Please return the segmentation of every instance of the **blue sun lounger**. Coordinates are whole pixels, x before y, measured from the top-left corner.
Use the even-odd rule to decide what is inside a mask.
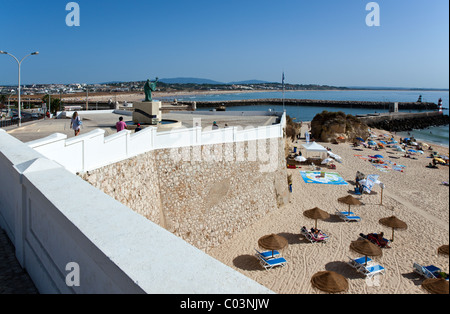
[[[370,265],[361,267],[356,270],[361,273],[367,277],[367,278],[371,278],[376,275],[385,273],[385,268],[380,265],[376,264],[378,265]]]
[[[418,274],[427,278],[439,278],[439,274],[441,271],[441,269],[433,265],[425,266],[421,266],[421,265],[417,263],[413,263],[413,271]],[[447,280],[449,280],[447,275],[446,281]]]
[[[361,268],[359,267],[364,267],[364,265],[366,261],[366,257],[365,256],[355,259],[353,259],[349,258],[349,260],[348,264],[352,267],[356,269]],[[368,257],[367,258],[367,262],[369,265],[372,261],[372,259]]]
[[[272,251],[259,252],[257,249],[255,249],[257,257],[258,255],[267,260],[267,259],[271,259],[276,258],[280,256],[280,253],[277,251],[276,250]]]
[[[357,221],[357,222],[361,221],[361,219],[358,215],[357,217],[353,212],[344,212],[336,211],[337,216],[346,222],[348,222]]]
[[[280,266],[283,267],[286,265],[287,261],[282,257],[271,259],[265,259],[263,258],[259,255],[257,255],[258,258],[261,264],[266,270],[271,269],[274,267]]]

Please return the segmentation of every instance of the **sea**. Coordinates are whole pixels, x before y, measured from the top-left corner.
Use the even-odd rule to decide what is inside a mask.
[[[363,101],[398,102],[416,102],[422,95],[422,101],[427,102],[438,103],[439,98],[443,100],[444,114],[449,115],[449,91],[409,90],[330,90],[328,91],[292,91],[248,92],[225,94],[193,95],[177,98],[178,101],[224,101],[237,100],[260,99],[307,99],[318,100]],[[262,105],[260,106],[239,106],[227,107],[226,111],[265,111],[269,110],[276,111],[282,111],[285,109],[287,114],[298,121],[311,121],[315,115],[325,110],[330,112],[339,111],[354,115],[363,114],[388,112],[389,108],[378,109],[350,108],[322,107],[296,106],[270,106]],[[397,136],[408,137],[414,136],[419,141],[424,141],[444,146],[449,147],[449,125],[448,125],[407,132],[397,132]],[[420,110],[399,110],[402,112],[420,112]],[[196,110],[210,110],[210,108],[200,108]]]

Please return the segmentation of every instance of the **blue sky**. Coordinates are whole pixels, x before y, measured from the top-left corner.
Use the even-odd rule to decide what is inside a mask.
[[[368,0],[281,0],[277,1],[255,0],[166,0],[162,1],[142,0],[78,0],[80,11],[80,27],[68,27],[65,22],[67,0],[0,0],[0,49],[21,57],[36,50],[41,53],[24,61],[22,69],[22,82],[26,84],[37,83],[91,83],[113,81],[129,81],[159,78],[190,77],[206,78],[224,82],[253,79],[280,82],[284,70],[287,83],[332,85],[339,86],[369,86],[449,88],[449,2],[445,0],[390,0],[376,1],[380,7],[380,27],[367,27],[366,22]],[[17,84],[17,65],[11,57],[0,54],[0,84]]]

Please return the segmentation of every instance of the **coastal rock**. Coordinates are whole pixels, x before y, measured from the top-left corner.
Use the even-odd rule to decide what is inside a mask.
[[[351,115],[347,115],[342,112],[333,112],[323,111],[323,112],[315,116],[311,123],[311,131],[312,137],[318,141],[325,142],[335,142],[337,138],[341,137],[345,139],[353,140],[357,137],[367,138],[369,134],[367,125],[357,118]]]

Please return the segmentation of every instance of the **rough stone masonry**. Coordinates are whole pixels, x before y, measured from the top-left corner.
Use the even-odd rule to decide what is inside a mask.
[[[284,153],[284,138],[272,139],[171,149],[155,150],[82,175],[83,179],[150,220],[156,223],[200,249],[206,250],[222,243],[270,211],[274,211],[289,202],[289,194]]]

